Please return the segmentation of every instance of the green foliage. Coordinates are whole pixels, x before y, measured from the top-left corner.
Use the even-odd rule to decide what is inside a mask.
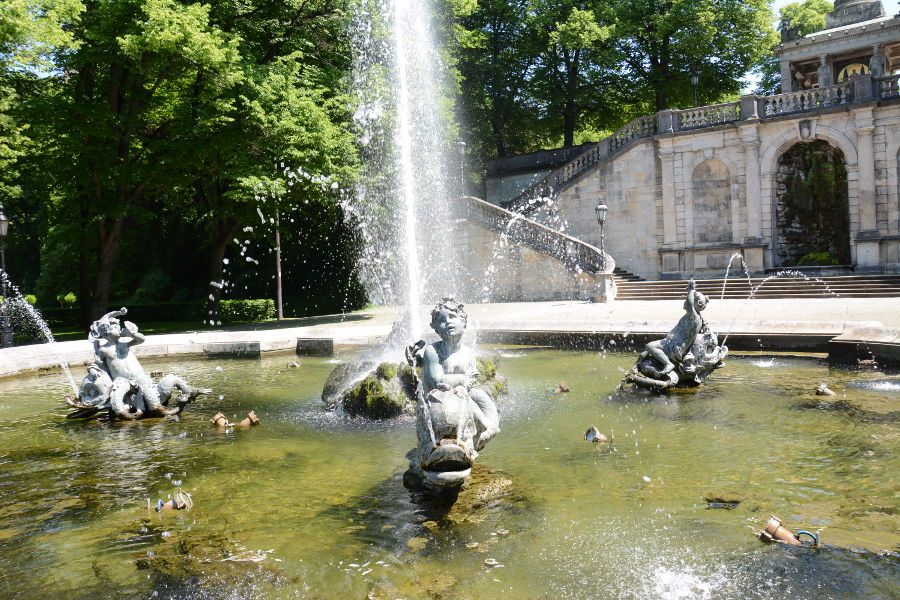
[[[172,299],[174,287],[174,283],[169,275],[159,267],[157,267],[146,272],[141,279],[139,286],[132,296],[132,302],[137,303],[147,303],[160,302]]]
[[[11,242],[20,265],[31,255],[38,294],[49,299],[74,288],[93,317],[104,310],[111,297],[144,301],[207,296],[199,282],[220,281],[227,246],[242,228],[257,221],[258,190],[277,192],[285,204],[307,202],[317,205],[323,228],[334,229],[341,219],[334,194],[310,182],[285,189],[277,161],[302,169],[314,180],[329,178],[346,184],[354,178],[357,164],[341,82],[349,65],[343,34],[347,16],[344,0],[300,0],[203,3],[172,0],[123,0],[116,2],[61,0],[8,0],[0,10],[0,201],[14,217],[41,220],[32,227],[16,227]],[[349,265],[355,260],[351,247],[336,259]],[[325,247],[307,249],[314,256],[332,252]],[[259,237],[271,235],[270,229],[257,227]],[[187,251],[200,260],[183,261]],[[18,205],[3,200],[19,197]]]
[[[699,73],[698,102],[712,103],[735,97],[740,91],[744,75],[764,63],[778,37],[772,26],[772,14],[766,0],[625,0],[619,3],[608,0],[484,0],[462,23],[467,32],[460,60],[464,113],[470,123],[469,147],[481,158],[477,165],[490,158],[597,140],[636,116],[671,107],[688,106],[692,101],[691,71]]]
[[[778,200],[777,223],[780,236],[783,240],[778,249],[786,265],[798,265],[801,260],[829,255],[834,257],[838,264],[850,264],[849,210],[847,174],[842,153],[822,140],[810,143],[797,143],[781,157],[778,178]]]
[[[274,319],[276,315],[275,304],[273,300],[269,299],[254,299],[250,300],[223,300],[220,305],[220,318],[223,323],[254,322],[269,320]]]
[[[175,302],[167,302],[165,303],[135,304],[127,304],[128,312],[128,319],[140,325],[151,323],[190,323],[194,326],[201,321],[204,313],[203,306],[200,302],[179,303]],[[63,307],[41,306],[40,310],[43,317],[54,331],[59,328],[74,328],[79,326],[79,318],[78,309],[71,307]]]
[[[359,414],[376,419],[392,418],[398,416],[403,411],[404,399],[402,394],[390,393],[382,379],[374,375],[369,375],[361,382],[352,388],[344,397],[343,406],[348,413],[355,415]]]
[[[23,297],[24,301],[30,305],[34,307],[37,303],[37,298],[35,295],[31,294],[25,294]]]
[[[84,8],[80,0],[5,0],[0,7],[0,203],[8,207],[10,199],[18,197],[22,191],[17,179],[20,173],[17,167],[18,160],[28,151],[29,141],[26,134],[29,124],[23,120],[16,110],[23,100],[17,88],[20,80],[24,78],[33,78],[36,71],[42,71],[52,66],[49,56],[55,50],[74,46],[74,41],[68,28]]]
[[[780,10],[781,28],[796,29],[798,35],[804,36],[814,32],[823,30],[826,26],[826,14],[835,10],[832,2],[828,0],[803,0],[786,4]]]
[[[624,78],[622,85],[629,86],[631,102],[641,102],[653,98],[652,108],[660,110],[673,106],[689,106],[692,100],[691,71],[699,73],[698,102],[702,104],[716,102],[725,95],[739,92],[743,76],[768,56],[777,36],[772,25],[772,13],[766,0],[740,0],[725,2],[717,0],[626,0],[616,5],[617,38]]]
[[[839,265],[840,261],[834,255],[827,251],[820,251],[816,252],[810,252],[800,257],[797,262],[797,266],[820,266]]]
[[[833,4],[828,0],[802,0],[785,5],[780,10],[780,30],[792,30],[798,35],[803,36],[813,32],[823,30],[826,26],[826,14],[833,10]],[[781,92],[781,77],[780,66],[777,58],[771,50],[764,58],[757,70],[760,79],[756,93],[761,94],[773,94]]]
[[[59,304],[61,308],[69,308],[74,307],[77,302],[77,296],[72,292],[68,292],[68,293],[57,295],[56,299]]]
[[[476,377],[476,385],[488,392],[495,401],[501,395],[508,392],[508,386],[506,378],[499,374],[495,360],[488,358],[480,357],[476,357],[476,366],[478,373]]]

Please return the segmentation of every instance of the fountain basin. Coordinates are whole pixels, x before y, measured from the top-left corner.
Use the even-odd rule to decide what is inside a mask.
[[[900,536],[893,482],[900,463],[897,394],[850,385],[861,380],[883,381],[894,376],[830,367],[818,358],[778,357],[778,368],[761,368],[736,355],[698,392],[666,398],[613,392],[634,354],[518,349],[502,362],[511,390],[502,404],[503,430],[470,473],[470,484],[450,510],[403,488],[404,454],[415,442],[415,422],[409,417],[377,422],[323,411],[319,395],[333,364],[327,358],[305,357],[300,368],[289,368],[284,356],[250,360],[144,360],[145,368],[176,373],[216,393],[197,402],[179,423],[64,423],[58,399],[67,386],[58,375],[35,375],[0,381],[0,507],[0,567],[7,597],[101,595],[114,581],[121,596],[241,597],[322,596],[426,597],[440,590],[447,596],[571,597],[616,596],[730,598],[752,597],[769,585],[799,598],[852,595],[876,598],[896,597]],[[763,545],[752,536],[775,513],[792,529],[822,530],[820,550]],[[252,408],[266,426],[230,434],[217,434],[207,420],[219,411],[235,421]],[[194,499],[191,511],[148,512],[145,501],[175,494],[175,479]],[[859,412],[816,409],[814,388],[823,380]],[[718,489],[731,489],[741,501],[733,510],[708,510],[707,494]],[[584,430],[592,423],[612,438],[614,447],[585,443]],[[562,372],[571,392],[549,396]]]

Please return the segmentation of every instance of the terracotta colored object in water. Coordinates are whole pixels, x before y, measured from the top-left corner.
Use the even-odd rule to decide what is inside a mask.
[[[239,426],[242,428],[247,428],[258,425],[260,421],[254,411],[249,411],[244,419],[237,424]]]
[[[783,526],[781,521],[777,517],[773,515],[768,520],[764,529],[759,534],[760,539],[768,542],[777,541],[787,543],[793,545],[800,545],[801,543],[797,537],[790,531]]]
[[[179,488],[171,500],[165,502],[158,500],[156,512],[172,510],[186,510],[192,508],[193,503],[190,494]]]

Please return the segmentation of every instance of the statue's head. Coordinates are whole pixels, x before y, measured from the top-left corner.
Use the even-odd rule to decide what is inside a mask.
[[[461,336],[467,325],[467,315],[464,310],[464,305],[456,301],[452,298],[444,298],[441,302],[437,304],[431,312],[431,327],[442,339],[446,339],[455,335]]]
[[[695,294],[695,306],[697,311],[699,312],[705,309],[708,303],[708,299],[705,295],[698,291]]]
[[[89,341],[95,341],[101,339],[118,339],[121,335],[121,323],[119,319],[113,316],[106,315],[93,323],[90,328]]]

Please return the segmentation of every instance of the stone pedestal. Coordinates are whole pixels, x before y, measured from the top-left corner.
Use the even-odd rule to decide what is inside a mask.
[[[862,231],[857,234],[855,241],[856,255],[856,270],[864,272],[876,272],[881,271],[880,262],[880,237],[877,231]]]
[[[750,247],[744,248],[743,253],[744,260],[748,271],[752,274],[759,274],[764,272],[764,247],[759,246],[757,247]]]
[[[597,284],[596,293],[594,297],[594,302],[603,303],[610,303],[614,301],[616,296],[617,287],[612,273],[604,273],[597,276]]]

